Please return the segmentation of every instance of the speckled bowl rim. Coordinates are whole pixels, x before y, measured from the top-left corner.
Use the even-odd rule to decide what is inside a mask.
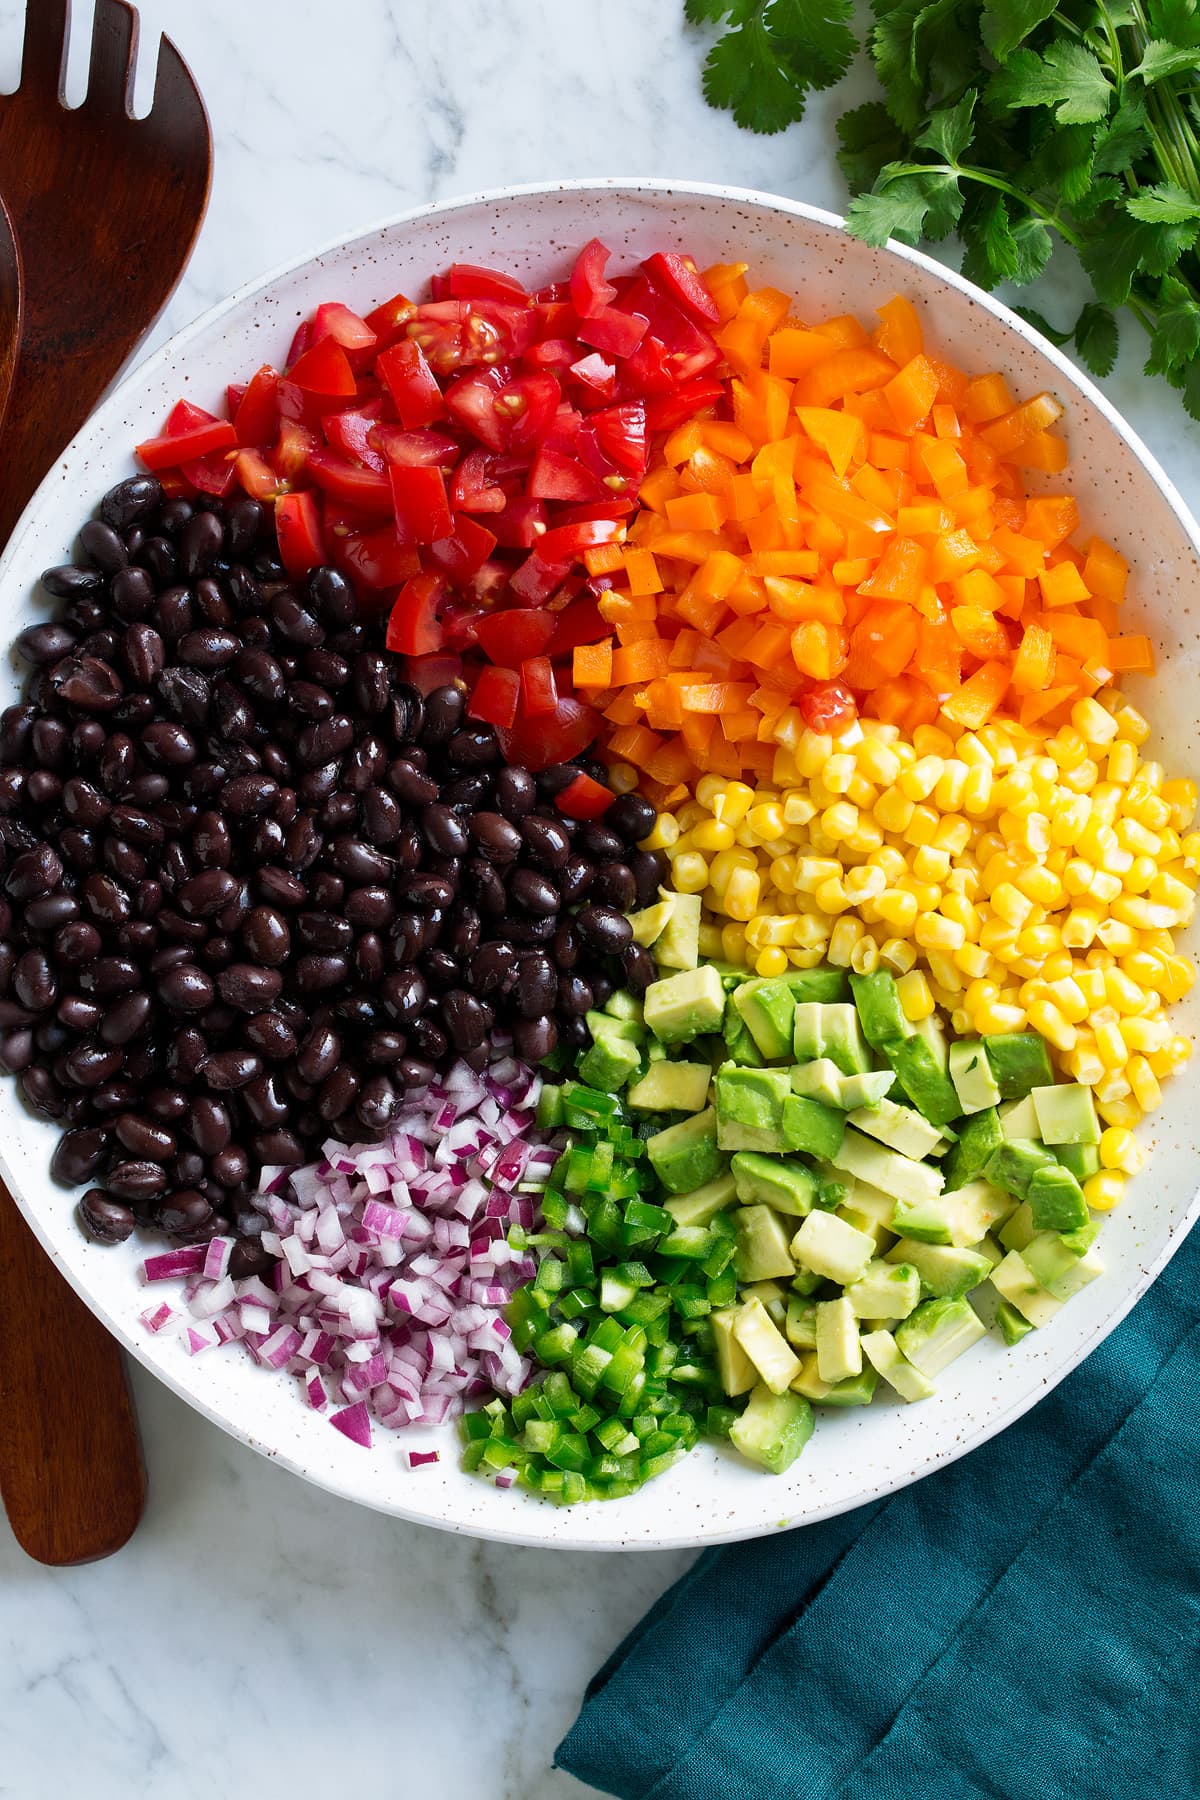
[[[1200,1215],[1200,1186],[1175,1222],[1156,1257],[1137,1265],[1095,1330],[1041,1366],[1037,1383],[979,1423],[966,1441],[942,1442],[929,1454],[882,1478],[870,1479],[848,1500],[809,1507],[774,1520],[629,1536],[618,1530],[571,1533],[571,1519],[614,1520],[638,1499],[560,1510],[513,1489],[507,1496],[512,1514],[468,1522],[434,1516],[404,1484],[393,1502],[355,1492],[352,1482],[311,1466],[240,1426],[153,1356],[154,1341],[135,1322],[115,1315],[63,1261],[53,1229],[28,1199],[4,1143],[0,1141],[0,1172],[30,1227],[58,1269],[128,1352],[202,1415],[256,1451],[326,1491],[381,1512],[469,1536],[519,1545],[601,1551],[697,1548],[727,1543],[819,1521],[898,1492],[988,1441],[1026,1413],[1095,1349],[1150,1287]],[[383,233],[478,206],[499,207],[521,199],[605,193],[707,199],[798,218],[846,237],[844,220],[834,212],[762,190],[663,178],[613,176],[524,183],[477,191],[392,214],[346,237],[337,237],[256,277],[189,323],[123,376],[61,456],[70,457],[101,413],[118,411],[123,400],[177,352],[235,310],[312,263],[369,244]],[[919,250],[891,241],[878,255],[908,265],[969,299],[1054,364],[1067,386],[1093,405],[1166,500],[1192,550],[1200,559],[1200,528],[1157,458],[1089,377],[1007,306]],[[53,469],[30,501],[0,559],[0,583],[9,574],[33,518],[44,507]]]

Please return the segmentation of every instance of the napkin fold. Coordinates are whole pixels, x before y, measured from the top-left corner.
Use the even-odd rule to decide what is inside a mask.
[[[1084,1364],[1022,1420],[969,1456],[891,1498],[806,1529],[709,1552],[663,1597],[593,1678],[578,1720],[557,1751],[557,1765],[619,1800],[1030,1800],[1194,1800],[1200,1788],[1200,1237],[1197,1232],[1130,1315]]]

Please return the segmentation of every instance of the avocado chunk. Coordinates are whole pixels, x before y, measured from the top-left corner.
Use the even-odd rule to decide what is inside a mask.
[[[954,1188],[965,1186],[982,1174],[992,1153],[1001,1146],[1003,1136],[998,1115],[993,1107],[972,1116],[961,1125],[957,1142],[952,1145],[943,1165],[947,1187]]]
[[[881,1329],[863,1336],[861,1340],[863,1352],[878,1374],[907,1402],[914,1402],[930,1397],[935,1390],[922,1372],[907,1360],[898,1347],[892,1333]]]
[[[924,1302],[897,1327],[895,1335],[897,1345],[905,1357],[927,1377],[932,1378],[986,1334],[983,1323],[965,1298],[952,1299],[932,1299]]]
[[[715,1111],[710,1108],[657,1132],[646,1140],[646,1153],[662,1185],[674,1194],[685,1194],[712,1180],[720,1174],[725,1162],[717,1143],[717,1120]]]
[[[1033,1087],[1053,1085],[1054,1075],[1045,1041],[1035,1032],[985,1036],[982,1040],[993,1075],[1004,1099],[1019,1099],[1028,1094]]]
[[[816,1203],[817,1177],[806,1165],[792,1159],[767,1156],[753,1152],[738,1152],[732,1157],[731,1170],[735,1180],[738,1199],[745,1205],[765,1204],[782,1213],[797,1216],[805,1216]]]
[[[1000,1331],[1006,1345],[1011,1348],[1021,1341],[1033,1328],[1029,1321],[1023,1317],[1009,1301],[1001,1300],[996,1308],[996,1324]]]
[[[834,1167],[852,1175],[898,1200],[902,1199],[914,1204],[933,1200],[942,1190],[943,1178],[939,1170],[931,1165],[908,1158],[866,1137],[852,1127],[847,1127],[841,1148],[827,1158]]]
[[[818,1403],[824,1400],[831,1390],[832,1385],[820,1377],[815,1348],[802,1356],[800,1370],[791,1384],[791,1388],[794,1393],[804,1396],[807,1400]]]
[[[651,1064],[644,1076],[629,1087],[626,1096],[627,1105],[636,1110],[659,1112],[679,1111],[696,1113],[705,1107],[711,1082],[711,1069],[709,1065],[682,1061],[661,1060]]]
[[[847,1123],[904,1156],[917,1161],[937,1153],[945,1141],[941,1133],[916,1111],[883,1097],[873,1107],[852,1111]]]
[[[593,1042],[578,1064],[578,1078],[588,1086],[601,1092],[618,1093],[641,1065],[641,1047],[625,1034],[620,1021],[605,1018],[603,1014],[588,1014],[593,1032]]]
[[[699,1035],[720,1029],[724,1014],[724,991],[716,969],[706,966],[682,971],[674,976],[661,978],[649,986],[644,997],[645,1024],[662,1043],[673,1043],[689,1041]]]
[[[718,1122],[718,1141],[722,1149],[779,1152],[785,1148],[782,1129],[784,1104],[790,1096],[789,1072],[785,1069],[751,1069],[725,1063],[717,1070],[715,1099]]]
[[[730,999],[726,1005],[722,1030],[726,1048],[727,1059],[737,1064],[752,1067],[762,1067],[765,1060],[740,1014]]]
[[[1084,1143],[1079,1144],[1063,1144],[1053,1146],[1054,1155],[1061,1165],[1069,1171],[1081,1185],[1101,1169],[1098,1145]]]
[[[816,1349],[818,1372],[821,1378],[832,1385],[860,1374],[862,1369],[862,1355],[857,1319],[849,1300],[844,1296],[816,1304]]]
[[[1041,1144],[1028,1140],[1018,1139],[1004,1142],[990,1157],[985,1168],[985,1176],[988,1181],[1022,1200],[1028,1199],[1030,1185],[1035,1174],[1042,1169],[1059,1167],[1051,1154]]]
[[[1015,1208],[1013,1198],[987,1181],[980,1180],[960,1189],[942,1193],[929,1200],[912,1203],[902,1200],[897,1201],[892,1221],[893,1229],[926,1243],[968,1247],[978,1244],[992,1227],[1006,1220]]]
[[[1024,1201],[1013,1213],[996,1234],[1004,1250],[1017,1250],[1023,1252],[1035,1233],[1031,1208],[1028,1201]]]
[[[738,1279],[743,1284],[779,1278],[790,1279],[795,1271],[795,1264],[789,1248],[788,1233],[779,1215],[766,1205],[760,1203],[738,1208],[734,1215],[737,1238],[735,1266]]]
[[[819,1403],[824,1406],[843,1407],[866,1405],[873,1399],[879,1378],[876,1368],[865,1362],[858,1375],[847,1378],[830,1386],[828,1392],[820,1397]]]
[[[635,1024],[638,1028],[639,1036],[644,1036],[644,1008],[642,1002],[628,989],[617,988],[604,1005],[602,1015]]]
[[[733,1335],[757,1370],[762,1382],[775,1394],[784,1393],[800,1370],[800,1361],[783,1335],[771,1319],[761,1301],[755,1297],[746,1302],[735,1311],[733,1322]]]
[[[1052,1086],[1032,1088],[1030,1095],[1039,1124],[1039,1136],[1042,1142],[1056,1149],[1060,1145],[1094,1145],[1100,1142],[1100,1130],[1091,1089],[1081,1083],[1064,1083]]]
[[[893,1078],[890,1072],[871,1070],[851,1075],[844,1074],[831,1059],[823,1058],[791,1069],[792,1091],[848,1113],[866,1113],[879,1107],[892,1086]]]
[[[726,1170],[712,1180],[688,1192],[671,1196],[665,1200],[664,1206],[678,1226],[707,1226],[717,1214],[730,1208],[736,1200],[736,1189],[732,1172]]]
[[[767,1060],[778,1060],[791,1054],[795,998],[783,979],[756,979],[742,983],[732,992],[732,1001],[761,1053]]]
[[[1103,1271],[1103,1265],[1093,1247],[1099,1231],[1099,1222],[1091,1219],[1088,1224],[1068,1233],[1045,1231],[1034,1236],[1021,1252],[1024,1262],[1040,1285],[1057,1299],[1065,1301]]]
[[[902,1319],[912,1312],[921,1298],[921,1279],[916,1266],[897,1256],[895,1261],[872,1260],[858,1280],[846,1286],[845,1297],[857,1318],[869,1320]]]
[[[819,965],[809,969],[792,970],[782,977],[791,990],[797,1003],[816,1002],[824,1004],[840,1002],[849,999],[849,989],[846,971],[837,967],[826,965]]]
[[[833,1061],[845,1076],[862,1075],[871,1069],[871,1059],[859,1023],[855,1007],[848,1003],[822,1003],[820,1019],[821,1055]]]
[[[874,1256],[876,1246],[873,1238],[831,1213],[814,1211],[807,1216],[791,1241],[790,1250],[797,1264],[817,1275],[845,1286],[859,1279]]]
[[[981,1039],[963,1039],[954,1042],[949,1049],[949,1073],[959,1099],[961,1111],[965,1114],[974,1114],[997,1105],[1002,1097]]]
[[[799,1350],[816,1350],[816,1302],[794,1294],[788,1299],[785,1318],[785,1333],[792,1346]]]
[[[909,1267],[914,1271],[925,1293],[936,1298],[959,1299],[987,1279],[993,1266],[990,1258],[980,1252],[952,1246],[923,1243],[911,1238],[901,1238],[887,1254],[889,1262],[893,1258],[898,1266]]]
[[[922,1115],[935,1125],[949,1124],[961,1111],[959,1099],[944,1063],[939,1063],[936,1047],[932,1047],[928,1035],[915,1030],[913,1035],[902,1040],[894,1040],[883,1046],[883,1052],[907,1097]]]
[[[882,1049],[890,1043],[909,1037],[914,1029],[903,1010],[895,979],[888,971],[878,970],[869,974],[850,974],[850,985],[863,1034],[873,1048]]]
[[[782,1331],[785,1325],[789,1292],[780,1279],[764,1279],[753,1283],[740,1285],[739,1299],[744,1302],[757,1298],[765,1308],[773,1323]]]
[[[992,1272],[990,1279],[994,1288],[1031,1326],[1041,1327],[1047,1324],[1064,1304],[1042,1288],[1018,1251],[1012,1249]]]
[[[732,1332],[737,1309],[729,1308],[715,1311],[709,1316],[716,1356],[718,1375],[725,1393],[732,1397],[748,1392],[756,1385],[758,1377],[754,1366]]]
[[[999,1107],[998,1114],[1002,1136],[1009,1142],[1021,1140],[1040,1141],[1040,1128],[1036,1109],[1030,1097],[1026,1096],[1021,1099],[1007,1102]]]
[[[627,915],[633,934],[633,941],[644,947],[652,947],[664,931],[673,910],[673,896],[661,900],[650,906]]]
[[[1068,1233],[1087,1224],[1090,1217],[1085,1199],[1079,1184],[1069,1170],[1055,1162],[1036,1171],[1030,1183],[1027,1196],[1035,1226],[1039,1231],[1048,1229]]]
[[[832,1159],[841,1144],[845,1133],[844,1114],[815,1100],[789,1093],[783,1104],[782,1113],[783,1148]]]
[[[662,930],[655,943],[655,959],[660,967],[687,970],[696,970],[699,960],[699,939],[702,909],[700,895],[668,893],[660,888],[660,895],[671,904],[669,915]]]
[[[798,1063],[807,1063],[820,1060],[824,1057],[822,1019],[823,1005],[817,1002],[801,1002],[795,1005],[791,1051]]]
[[[812,1407],[805,1398],[795,1393],[776,1395],[763,1382],[754,1388],[745,1409],[729,1430],[731,1442],[748,1459],[777,1474],[787,1469],[801,1453],[813,1430]]]

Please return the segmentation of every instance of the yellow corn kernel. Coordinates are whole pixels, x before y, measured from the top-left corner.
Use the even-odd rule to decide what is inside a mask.
[[[1100,921],[1099,913],[1092,907],[1073,907],[1061,927],[1061,937],[1064,945],[1072,949],[1086,950],[1093,943]]]
[[[1015,878],[1014,885],[1029,899],[1050,909],[1061,905],[1065,897],[1063,882],[1043,865],[1033,864],[1021,870]]]
[[[1026,1023],[1027,1016],[1024,1008],[995,1001],[976,1009],[973,1021],[973,1030],[980,1035],[995,1035],[1022,1030]]]
[[[934,790],[944,771],[944,761],[938,756],[924,755],[902,773],[898,784],[902,792],[915,802],[925,800]]]
[[[741,823],[754,801],[754,792],[747,784],[736,781],[720,783],[719,789],[711,801],[704,802],[710,806],[714,818],[721,823],[734,828]]]
[[[894,931],[910,933],[918,915],[918,904],[915,896],[900,888],[889,888],[875,902],[880,920]]]
[[[635,791],[639,781],[638,771],[629,763],[619,761],[611,764],[608,770],[608,785],[615,794],[622,795]]]
[[[1135,1099],[1145,1113],[1153,1111],[1161,1104],[1162,1096],[1160,1085],[1145,1056],[1136,1055],[1131,1057],[1127,1070],[1127,1076]]]
[[[1118,735],[1120,728],[1116,720],[1092,698],[1086,697],[1076,702],[1071,709],[1071,724],[1091,744],[1105,745],[1111,743]]]
[[[1068,976],[1048,982],[1048,996],[1070,1023],[1078,1025],[1088,1018],[1091,1008],[1077,980]]]
[[[857,765],[862,774],[882,787],[890,787],[898,780],[901,768],[901,761],[894,751],[875,736],[867,736],[857,748]]]
[[[818,914],[808,914],[797,918],[794,923],[793,938],[793,949],[805,952],[816,950],[823,954],[828,941],[829,929],[827,921]]]
[[[890,787],[880,794],[872,810],[874,818],[884,830],[899,833],[906,829],[916,809],[915,804],[896,787]]]
[[[971,1017],[965,1007],[959,1006],[951,1010],[951,1026],[956,1035],[966,1035],[972,1030]]]
[[[1077,795],[1069,797],[1060,797],[1051,819],[1051,836],[1053,843],[1063,847],[1073,847],[1081,833],[1086,827],[1091,817],[1091,803],[1085,796]]]
[[[916,942],[926,949],[954,952],[966,942],[966,934],[963,926],[937,912],[922,911],[916,921],[913,934]]]
[[[690,833],[692,843],[696,849],[712,853],[733,848],[735,841],[734,827],[711,818],[695,824]]]
[[[761,881],[756,872],[740,868],[734,871],[726,888],[724,898],[724,909],[732,919],[745,922],[753,917],[759,905],[761,894]]]
[[[662,813],[658,817],[654,826],[648,835],[641,842],[640,847],[645,850],[668,850],[676,844],[681,834],[679,825],[675,817],[668,813]]]
[[[856,828],[844,840],[846,849],[854,854],[866,857],[871,855],[883,845],[884,840],[883,831],[874,818],[868,812],[862,811]]]
[[[833,794],[845,794],[856,772],[856,760],[854,754],[843,752],[830,756],[821,772],[821,778],[826,788]]]
[[[747,936],[744,926],[730,923],[722,927],[721,932],[722,950],[724,959],[734,963],[746,964],[747,960]]]
[[[923,845],[917,849],[912,859],[911,866],[912,873],[921,881],[942,883],[946,878],[950,869],[950,856],[944,851],[936,849],[929,845]]]
[[[1089,890],[1091,896],[1105,906],[1111,905],[1121,894],[1123,890],[1122,878],[1103,869],[1097,869],[1093,875]]]
[[[950,953],[934,948],[926,950],[926,957],[938,1004],[949,1009],[963,990],[964,983]]]
[[[1150,726],[1144,716],[1130,704],[1126,703],[1119,707],[1114,716],[1118,725],[1119,735],[1138,745],[1144,743],[1150,735]]]
[[[687,894],[701,893],[709,884],[709,866],[703,855],[693,849],[677,855],[673,861],[671,875],[672,884],[679,892]]]
[[[1189,779],[1174,779],[1164,782],[1160,797],[1170,806],[1172,827],[1179,832],[1187,831],[1194,819],[1200,795],[1196,782]]]
[[[951,754],[954,748],[954,738],[938,727],[922,723],[913,731],[913,747],[919,757],[931,755],[945,757]]]
[[[933,842],[941,822],[938,815],[932,808],[919,804],[914,809],[908,824],[902,834],[906,841],[916,846]]]
[[[1079,795],[1087,795],[1094,789],[1099,777],[1099,769],[1097,763],[1090,759],[1086,759],[1074,768],[1063,772],[1061,779],[1061,791],[1066,790]]]
[[[1040,1000],[1032,1003],[1027,1009],[1029,1024],[1061,1052],[1069,1052],[1075,1047],[1077,1039],[1076,1027],[1066,1019],[1056,1004],[1048,1000]]]
[[[879,947],[879,962],[898,977],[915,967],[916,953],[911,944],[903,939],[893,937],[885,940]]]
[[[690,799],[682,804],[676,811],[675,816],[680,829],[681,833],[689,832],[694,825],[710,816],[706,808],[702,806],[694,799]]]
[[[769,947],[760,951],[754,964],[757,975],[767,978],[774,978],[785,974],[789,966],[787,954],[782,948]]]
[[[1075,967],[1074,960],[1069,950],[1062,947],[1060,939],[1060,946],[1046,956],[1042,972],[1044,980],[1049,983],[1071,978]]]
[[[1033,905],[1012,882],[1001,882],[992,892],[989,898],[993,912],[1011,926],[1018,927],[1026,923],[1033,913]]]
[[[1083,1185],[1083,1191],[1086,1202],[1091,1209],[1098,1212],[1109,1212],[1120,1204],[1124,1197],[1126,1184],[1122,1176],[1115,1172],[1106,1170],[1098,1173],[1087,1179]]]
[[[857,827],[859,820],[858,809],[849,801],[839,801],[825,810],[821,816],[821,825],[830,839],[836,843],[841,841],[851,835]]]
[[[851,901],[856,906],[879,897],[887,888],[887,878],[882,869],[874,866],[856,866],[849,869],[844,876],[844,883],[847,894]]]
[[[815,817],[817,809],[814,803],[805,793],[793,789],[786,793],[783,803],[784,822],[790,827],[805,826]]]
[[[962,803],[970,770],[967,764],[956,757],[946,761],[941,775],[934,791],[934,798],[939,808],[945,812],[957,811]]]
[[[956,815],[951,814],[942,819],[935,831],[932,841],[934,847],[940,852],[944,852],[953,858],[962,854],[966,849],[971,837],[971,826],[967,820]]]
[[[1097,1113],[1106,1125],[1131,1131],[1135,1129],[1143,1117],[1141,1109],[1131,1095],[1107,1101],[1100,1101],[1097,1089]]]
[[[873,973],[878,968],[880,960],[880,949],[875,939],[867,933],[856,940],[850,956],[850,966],[853,971],[860,974]]]
[[[796,764],[802,778],[810,780],[821,775],[833,752],[833,740],[831,736],[814,732],[810,729],[804,729],[795,748]]]
[[[1103,1065],[1092,1046],[1083,1047],[1082,1041],[1066,1060],[1066,1066],[1073,1079],[1081,1083],[1094,1087],[1104,1078],[1105,1071]]]
[[[852,904],[846,892],[844,884],[840,878],[832,878],[821,883],[815,892],[814,898],[821,911],[827,914],[836,915],[849,909]]]
[[[786,897],[794,895],[796,866],[794,858],[786,855],[774,858],[769,871],[770,883],[777,893]]]
[[[953,952],[954,964],[958,970],[972,982],[978,981],[984,976],[991,965],[991,958],[977,943],[967,942]]]
[[[840,967],[849,967],[855,943],[864,934],[865,928],[857,918],[844,917],[838,919],[830,935],[827,956],[829,962]]]
[[[1097,929],[1097,938],[1104,947],[1116,956],[1122,956],[1135,949],[1138,942],[1138,935],[1131,927],[1111,918],[1101,919]]]
[[[992,766],[988,763],[978,763],[971,766],[963,788],[961,804],[964,812],[971,817],[987,817],[992,807],[993,782]]]
[[[1093,1029],[1095,1034],[1097,1053],[1107,1069],[1111,1071],[1123,1067],[1128,1059],[1128,1050],[1120,1026],[1115,1019],[1101,1018],[1098,1014],[1093,1016]]]
[[[1145,997],[1144,991],[1126,974],[1119,968],[1112,968],[1104,971],[1105,1000],[1121,1014],[1138,1014],[1144,1005]]]
[[[1102,1167],[1109,1170],[1116,1170],[1129,1175],[1137,1173],[1145,1159],[1131,1131],[1117,1127],[1111,1127],[1102,1132],[1099,1145],[1099,1154]]]
[[[955,745],[955,752],[970,768],[985,767],[990,770],[994,765],[994,760],[988,749],[974,733],[964,732],[959,737]]]
[[[797,893],[814,893],[823,881],[840,877],[843,871],[841,863],[832,858],[802,857],[797,860],[795,878]]]
[[[748,813],[745,821],[758,838],[764,842],[775,842],[784,836],[787,828],[782,808],[777,800],[754,805]]]
[[[1001,770],[1012,769],[1018,760],[1018,751],[1007,731],[995,724],[988,724],[980,729],[978,736],[980,742],[985,745],[991,755],[995,767]]]
[[[973,1011],[998,999],[999,987],[995,981],[975,978],[970,983],[964,994],[964,1003]]]
[[[920,970],[914,969],[901,976],[897,983],[897,992],[905,1017],[914,1022],[933,1016],[935,1005],[926,976]]]

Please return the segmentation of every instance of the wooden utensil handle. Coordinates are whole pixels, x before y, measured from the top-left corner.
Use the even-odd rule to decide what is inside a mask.
[[[0,1490],[15,1537],[30,1557],[50,1566],[83,1563],[110,1555],[129,1540],[145,1508],[145,1468],[121,1353],[115,1341],[54,1268],[4,1187],[0,1184]]]

